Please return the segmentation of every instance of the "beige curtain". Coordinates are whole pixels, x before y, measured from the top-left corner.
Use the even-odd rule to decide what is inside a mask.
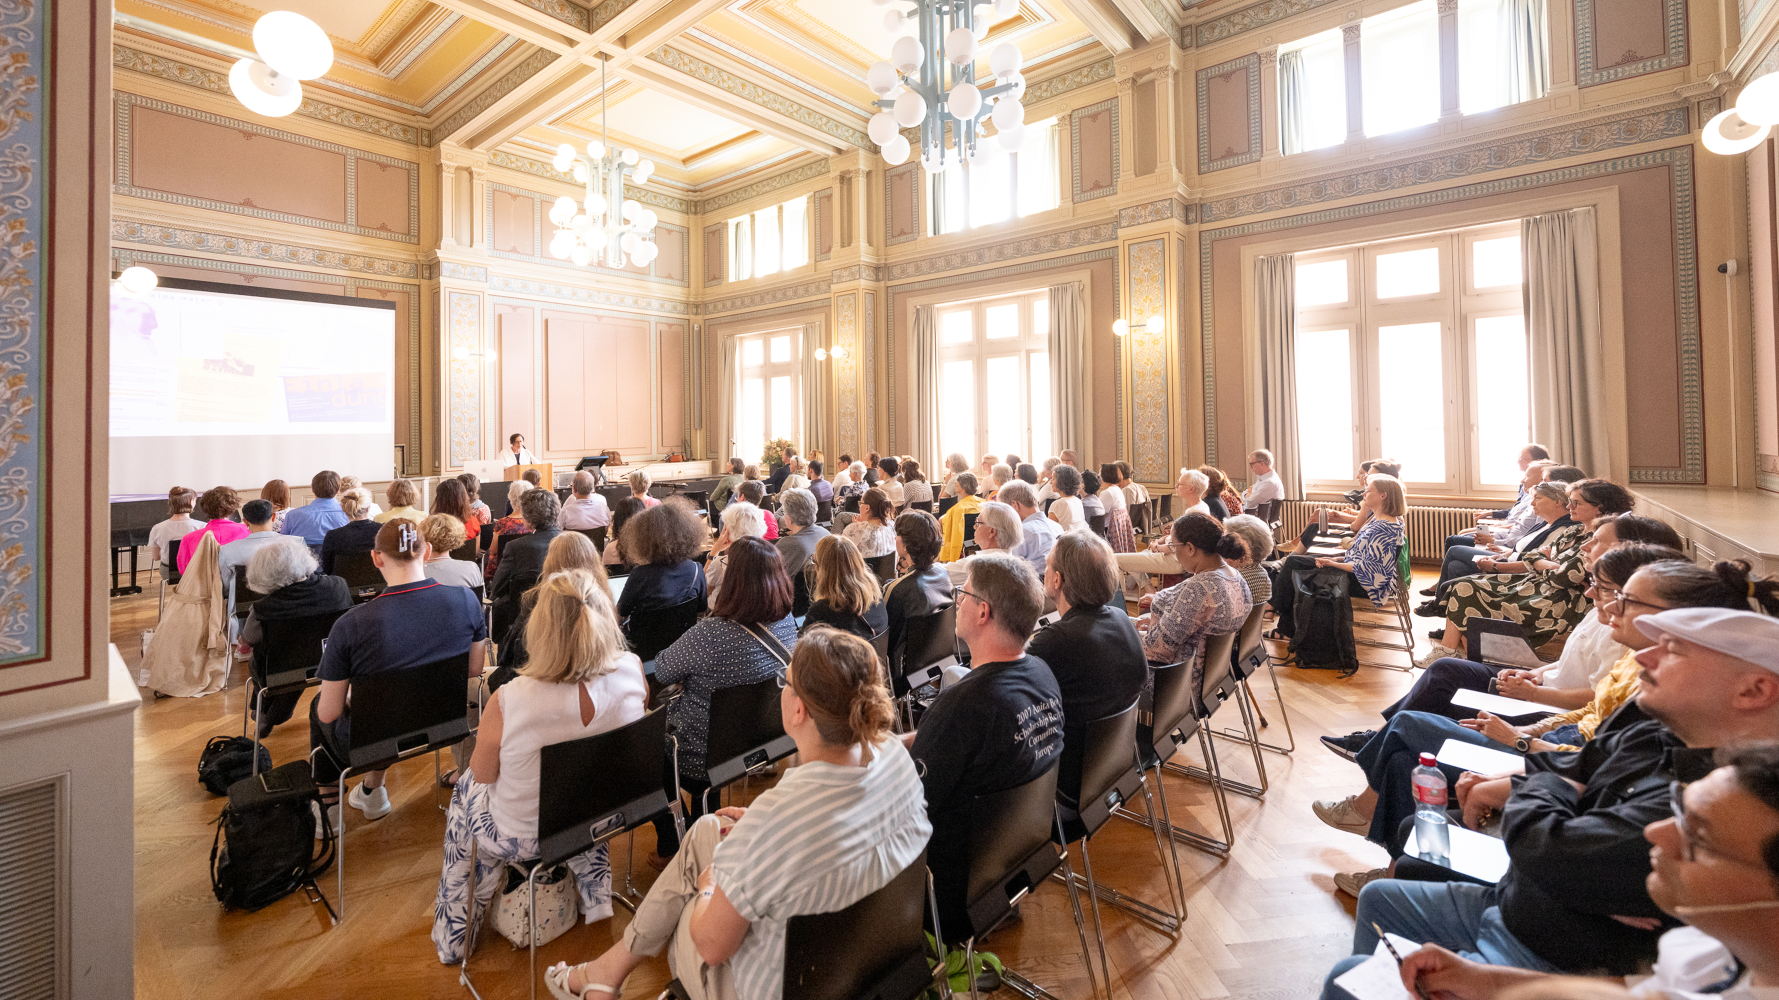
[[[825,445],[825,397],[822,375],[825,366],[815,358],[815,351],[818,346],[818,325],[806,324],[802,330],[801,386],[802,390],[802,435],[799,444],[805,456]]]
[[[723,337],[720,341],[720,366],[718,372],[718,433],[715,437],[713,448],[719,467],[726,469],[727,460],[738,455],[735,437],[737,425],[736,412],[739,396],[738,373],[736,351],[736,337]]]
[[[936,482],[941,477],[939,443],[939,416],[941,404],[939,397],[938,323],[934,306],[916,306],[912,333],[913,345],[913,373],[915,394],[913,454],[928,471],[928,479]]]
[[[1260,437],[1256,446],[1271,450],[1275,460],[1274,470],[1279,476],[1287,499],[1303,497],[1297,404],[1295,341],[1294,256],[1288,254],[1259,257],[1255,262],[1255,342],[1258,347],[1260,402]],[[1244,465],[1241,477],[1248,474]],[[1224,463],[1233,466],[1234,459]]]
[[[1087,335],[1086,303],[1081,282],[1076,281],[1049,287],[1050,328],[1048,334],[1051,389],[1052,455],[1070,448],[1084,454],[1088,444],[1086,439],[1085,346]]]
[[[1595,476],[1609,476],[1612,469],[1605,398],[1602,388],[1602,338],[1596,213],[1592,207],[1522,219],[1523,298],[1528,340],[1533,438],[1548,446],[1557,460],[1574,465]]]

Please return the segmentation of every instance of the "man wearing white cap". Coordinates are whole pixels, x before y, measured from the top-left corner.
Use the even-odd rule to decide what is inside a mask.
[[[1524,775],[1477,779],[1467,773],[1456,788],[1468,822],[1495,808],[1502,810],[1501,831],[1512,864],[1496,886],[1378,879],[1365,886],[1359,897],[1353,957],[1338,963],[1324,986],[1324,1000],[1343,1000],[1349,995],[1332,980],[1370,955],[1378,942],[1373,923],[1404,937],[1441,946],[1469,960],[1542,972],[1629,974],[1657,956],[1658,931],[1676,925],[1653,901],[1642,874],[1648,848],[1640,831],[1672,815],[1671,784],[1698,781],[1716,767],[1715,749],[1779,738],[1779,620],[1753,612],[1689,607],[1640,617],[1635,624],[1656,643],[1638,654],[1642,687],[1636,700],[1618,710],[1650,717],[1629,726],[1603,725],[1608,732],[1577,752],[1529,754]]]

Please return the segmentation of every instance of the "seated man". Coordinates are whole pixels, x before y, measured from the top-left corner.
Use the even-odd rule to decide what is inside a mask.
[[[1274,457],[1268,449],[1258,449],[1250,453],[1248,466],[1254,477],[1247,490],[1241,494],[1242,512],[1255,514],[1262,504],[1283,499],[1284,492],[1281,480],[1273,469]]]
[[[217,559],[227,606],[231,638],[236,634],[235,612],[237,591],[242,585],[246,566],[253,554],[268,545],[282,542],[284,537],[275,531],[276,512],[270,500],[256,499],[243,504],[240,515],[250,531],[248,535],[222,546]]]
[[[468,678],[479,676],[485,657],[486,619],[472,591],[426,578],[423,571],[428,549],[415,523],[400,518],[380,528],[372,559],[388,586],[374,599],[347,612],[332,626],[317,674],[322,687],[311,703],[310,753],[315,754],[314,775],[328,808],[328,820],[339,830],[338,780],[347,759],[350,740],[349,686],[353,677],[426,665],[468,652]],[[368,773],[349,795],[349,802],[369,819],[381,818],[391,810],[381,770]]]
[[[1009,549],[1014,555],[1027,561],[1040,576],[1045,572],[1047,556],[1060,534],[1060,529],[1056,522],[1049,520],[1039,508],[1033,486],[1023,482],[1006,484],[1002,489],[998,500],[1011,507],[1020,520],[1021,540]]]
[[[1149,673],[1140,637],[1125,610],[1112,551],[1108,542],[1090,533],[1073,533],[1059,538],[1049,553],[1043,589],[1062,617],[1033,636],[1027,651],[1048,665],[1060,690],[1064,720],[1063,747],[1057,793],[1071,802],[1079,801],[1082,763],[1088,723],[1127,709],[1139,696]]]
[[[306,505],[290,509],[286,512],[281,531],[283,535],[299,537],[308,545],[312,553],[318,556],[325,535],[330,531],[345,525],[349,519],[335,498],[341,488],[341,477],[330,469],[316,474],[311,481],[311,490],[314,498]]]
[[[1019,547],[1023,540],[1023,529],[1019,517],[1010,505],[994,501],[982,503],[974,526],[973,539],[979,550],[977,554],[993,551],[1011,551]],[[963,585],[974,554],[945,564],[954,587]]]
[[[924,764],[923,782],[933,835],[928,845],[928,864],[934,879],[941,931],[948,940],[959,941],[985,928],[970,928],[966,910],[969,874],[970,819],[973,799],[1032,781],[1055,764],[1063,743],[1061,694],[1054,676],[1044,662],[1023,649],[1039,614],[1043,591],[1027,563],[1009,554],[994,551],[974,558],[965,587],[958,588],[957,634],[970,649],[971,667],[968,679],[943,690],[922,718],[917,731],[904,736],[914,758]]]
[[[1511,864],[1497,886],[1381,879],[1368,883],[1358,896],[1354,954],[1371,955],[1378,938],[1374,927],[1493,964],[1545,972],[1628,974],[1657,957],[1657,930],[1673,925],[1653,901],[1642,874],[1649,851],[1641,830],[1672,815],[1671,783],[1699,781],[1716,766],[1714,749],[1767,739],[1779,731],[1779,619],[1752,612],[1712,608],[1683,608],[1641,617],[1636,626],[1656,643],[1636,654],[1644,672],[1636,707],[1651,718],[1598,737],[1576,753],[1531,754],[1526,759],[1526,775],[1488,778],[1466,773],[1456,791],[1467,825],[1480,826],[1489,812],[1502,809],[1502,831]],[[1343,993],[1329,984],[1324,998]]]
[[[595,484],[592,474],[584,470],[575,473],[571,483],[572,497],[561,507],[560,526],[566,530],[580,530],[609,527],[611,520],[611,513],[605,497],[594,492]]]
[[[1673,816],[1645,827],[1644,836],[1653,847],[1646,883],[1650,896],[1664,912],[1689,924],[1663,934],[1652,977],[1637,984],[1627,995],[1652,1000],[1703,1000],[1705,996],[1771,997],[1779,985],[1779,871],[1779,745],[1760,742],[1735,751],[1724,766],[1685,788],[1673,799]],[[1432,943],[1404,957],[1401,972],[1405,986],[1455,1000],[1487,1000],[1517,986],[1547,982],[1555,990],[1563,985],[1537,972],[1475,962]]]
[[[774,513],[765,509],[762,505],[765,494],[765,485],[756,479],[742,482],[735,490],[735,501],[749,503],[760,508],[766,527],[765,540],[774,541],[779,537],[778,521]]]

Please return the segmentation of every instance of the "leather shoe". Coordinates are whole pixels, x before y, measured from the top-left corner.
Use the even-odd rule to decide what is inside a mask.
[[[1421,596],[1432,597],[1436,595],[1437,591],[1437,587],[1428,587],[1420,590],[1419,593]]]
[[[1423,603],[1414,609],[1414,614],[1423,617],[1439,617],[1443,615],[1442,607],[1435,601],[1428,601]]]

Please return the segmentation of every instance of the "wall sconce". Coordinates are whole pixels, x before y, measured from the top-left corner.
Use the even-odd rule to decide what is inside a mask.
[[[1130,327],[1129,321],[1121,318],[1115,321],[1113,325],[1113,334],[1118,337],[1123,337],[1128,335]]]
[[[836,345],[830,350],[819,348],[815,349],[815,356],[816,360],[821,361],[825,360],[831,356],[835,359],[842,359],[846,357],[847,353],[845,348],[840,345]]]
[[[141,295],[158,286],[158,277],[155,272],[144,266],[137,265],[126,268],[114,279],[117,286],[127,293],[133,295]]]
[[[473,358],[480,358],[488,363],[492,363],[498,358],[493,348],[480,352],[472,352],[465,348],[460,347],[453,350],[452,359],[459,361],[463,361]]]
[[[1159,313],[1147,319],[1142,328],[1149,333],[1158,335],[1164,333],[1166,328],[1166,322],[1164,316]],[[1131,323],[1124,319],[1119,319],[1113,323],[1113,334],[1118,337],[1124,337],[1128,335],[1131,329]]]
[[[1753,81],[1739,93],[1737,105],[1714,116],[1703,129],[1702,140],[1708,150],[1721,155],[1735,155],[1752,149],[1766,139],[1772,126],[1779,124],[1779,73],[1770,73]]]

